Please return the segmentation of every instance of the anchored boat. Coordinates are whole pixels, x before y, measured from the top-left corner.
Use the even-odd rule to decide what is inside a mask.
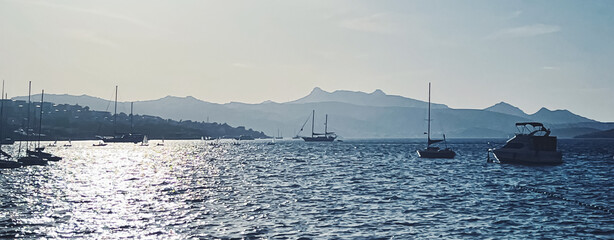
[[[562,163],[562,153],[557,150],[557,138],[554,136],[550,136],[550,129],[545,128],[543,124],[538,122],[520,122],[515,124],[519,131],[515,136],[508,140],[502,148],[491,150],[495,158],[501,163],[537,164],[555,165]]]
[[[337,135],[333,132],[328,132],[327,129],[327,123],[328,115],[326,115],[325,125],[325,129],[324,133],[315,133],[314,130],[315,110],[313,110],[312,115],[312,132],[311,137],[302,137],[304,141],[309,142],[330,142],[334,141],[337,137]]]
[[[448,148],[441,149],[438,147],[433,147],[430,145],[440,142],[446,143],[445,139],[445,135],[443,135],[444,140],[439,140],[431,139],[430,137],[431,109],[431,99],[430,101],[431,95],[431,85],[429,82],[429,88],[428,111],[427,144],[427,149],[416,150],[420,158],[439,158],[450,159],[455,157],[456,153],[452,150]]]

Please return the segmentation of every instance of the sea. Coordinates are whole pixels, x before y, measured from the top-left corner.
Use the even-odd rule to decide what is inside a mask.
[[[614,239],[614,140],[593,140],[559,139],[558,147],[563,153],[564,164],[553,166],[532,166],[489,163],[487,148],[503,146],[505,139],[451,139],[446,145],[458,153],[455,159],[419,159],[415,150],[426,147],[424,139],[347,139],[343,142],[323,143],[308,143],[297,140],[278,140],[271,145],[269,140],[241,141],[238,146],[232,141],[165,141],[163,146],[157,146],[160,140],[149,140],[149,146],[127,143],[113,143],[103,147],[92,146],[94,141],[73,141],[71,146],[47,147],[47,151],[64,158],[58,162],[52,162],[47,166],[35,166],[0,170],[0,238],[78,238],[101,239],[135,238],[156,239],[488,239]],[[19,143],[3,149],[17,155]]]

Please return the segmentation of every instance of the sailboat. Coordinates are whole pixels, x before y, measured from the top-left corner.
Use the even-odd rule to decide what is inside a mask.
[[[161,143],[157,143],[156,146],[164,146],[164,138],[163,138]]]
[[[27,112],[26,137],[26,152],[25,156],[19,157],[18,160],[23,166],[38,165],[46,165],[49,163],[41,157],[40,156],[32,155],[28,154],[29,150],[30,126],[30,110],[31,102],[30,98],[31,94],[31,82],[30,80],[29,85],[28,103]],[[21,152],[21,149],[19,149],[19,152]]]
[[[13,157],[12,156],[2,150],[2,143],[0,143],[0,157],[4,157],[8,160],[3,160],[0,159],[0,169],[14,168],[18,168],[22,166],[21,162],[13,161],[9,160]],[[4,82],[3,80],[2,97],[2,101],[0,104],[0,139],[3,139],[3,135],[4,117],[3,113],[4,111]]]
[[[327,125],[328,115],[326,115],[325,128],[325,132],[323,133],[315,133],[314,130],[315,110],[313,110],[312,113],[312,132],[311,137],[302,137],[304,141],[309,142],[330,142],[334,141],[337,136],[334,132],[328,132],[327,129]]]
[[[147,136],[144,136],[141,143],[141,146],[147,146],[149,145],[148,142]]]
[[[274,138],[277,139],[283,139],[283,137],[280,133],[280,131],[281,130],[277,129],[277,137]]]
[[[71,147],[72,145],[71,140],[69,139],[67,144],[62,145],[65,147]]]
[[[444,140],[435,140],[430,138],[431,113],[431,83],[429,83],[428,116],[427,140],[427,149],[416,150],[420,158],[441,158],[450,159],[455,157],[456,153],[448,148],[441,149],[438,147],[433,147],[430,145],[443,141],[445,144],[445,135],[443,135]]]
[[[28,150],[25,152],[29,155],[38,157],[48,161],[58,161],[62,159],[61,157],[52,155],[52,154],[45,152],[43,152],[45,148],[46,147],[41,146],[40,141],[41,143],[42,129],[43,105],[44,90],[43,89],[41,94],[40,115],[39,120],[38,139],[37,146],[34,151]],[[55,146],[55,142],[54,145],[52,146]]]
[[[128,142],[137,143],[142,141],[145,135],[141,134],[136,134],[132,133],[126,134],[118,134],[116,130],[117,130],[117,100],[118,86],[116,86],[115,91],[115,95],[114,116],[113,124],[114,128],[114,136],[110,137],[98,137],[106,143],[109,142],[113,143],[120,142]],[[132,120],[133,115],[132,112],[132,103],[131,105],[131,113],[130,115]]]

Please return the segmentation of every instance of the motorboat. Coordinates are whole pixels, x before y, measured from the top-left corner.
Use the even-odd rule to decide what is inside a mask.
[[[542,165],[554,165],[563,163],[562,158],[562,153],[557,150],[557,137],[553,136],[549,136],[552,132],[541,123],[537,122],[520,122],[515,124],[519,131],[515,136],[508,140],[504,146],[498,149],[490,149],[496,159],[501,163],[535,164]]]

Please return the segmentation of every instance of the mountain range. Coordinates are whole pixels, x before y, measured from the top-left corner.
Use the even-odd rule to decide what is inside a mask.
[[[155,100],[133,102],[135,114],[158,116],[166,119],[217,122],[264,131],[268,135],[275,137],[279,131],[284,137],[311,134],[311,112],[315,109],[315,132],[323,132],[326,114],[328,114],[328,129],[335,132],[342,137],[351,138],[385,138],[423,137],[427,127],[427,102],[396,95],[388,95],[379,89],[371,93],[341,90],[330,92],[315,87],[310,94],[296,100],[283,103],[268,101],[257,104],[251,104],[234,102],[222,104],[208,102],[191,97],[177,97],[169,96]],[[552,129],[554,135],[561,137],[571,137],[614,128],[614,123],[604,123],[580,116],[566,110],[551,110],[544,108],[530,115],[510,104],[501,102],[484,109],[454,109],[439,103],[432,103],[432,132],[435,137],[444,133],[449,137],[506,137],[512,135],[516,130],[514,123],[525,121],[543,122]],[[94,110],[113,112],[114,108],[112,101],[86,95],[46,94],[45,99],[56,104],[78,104]],[[130,113],[130,102],[118,102],[118,112]],[[27,100],[27,96],[13,97],[14,100]],[[33,99],[41,98],[35,95]],[[304,126],[303,132],[299,130]]]

